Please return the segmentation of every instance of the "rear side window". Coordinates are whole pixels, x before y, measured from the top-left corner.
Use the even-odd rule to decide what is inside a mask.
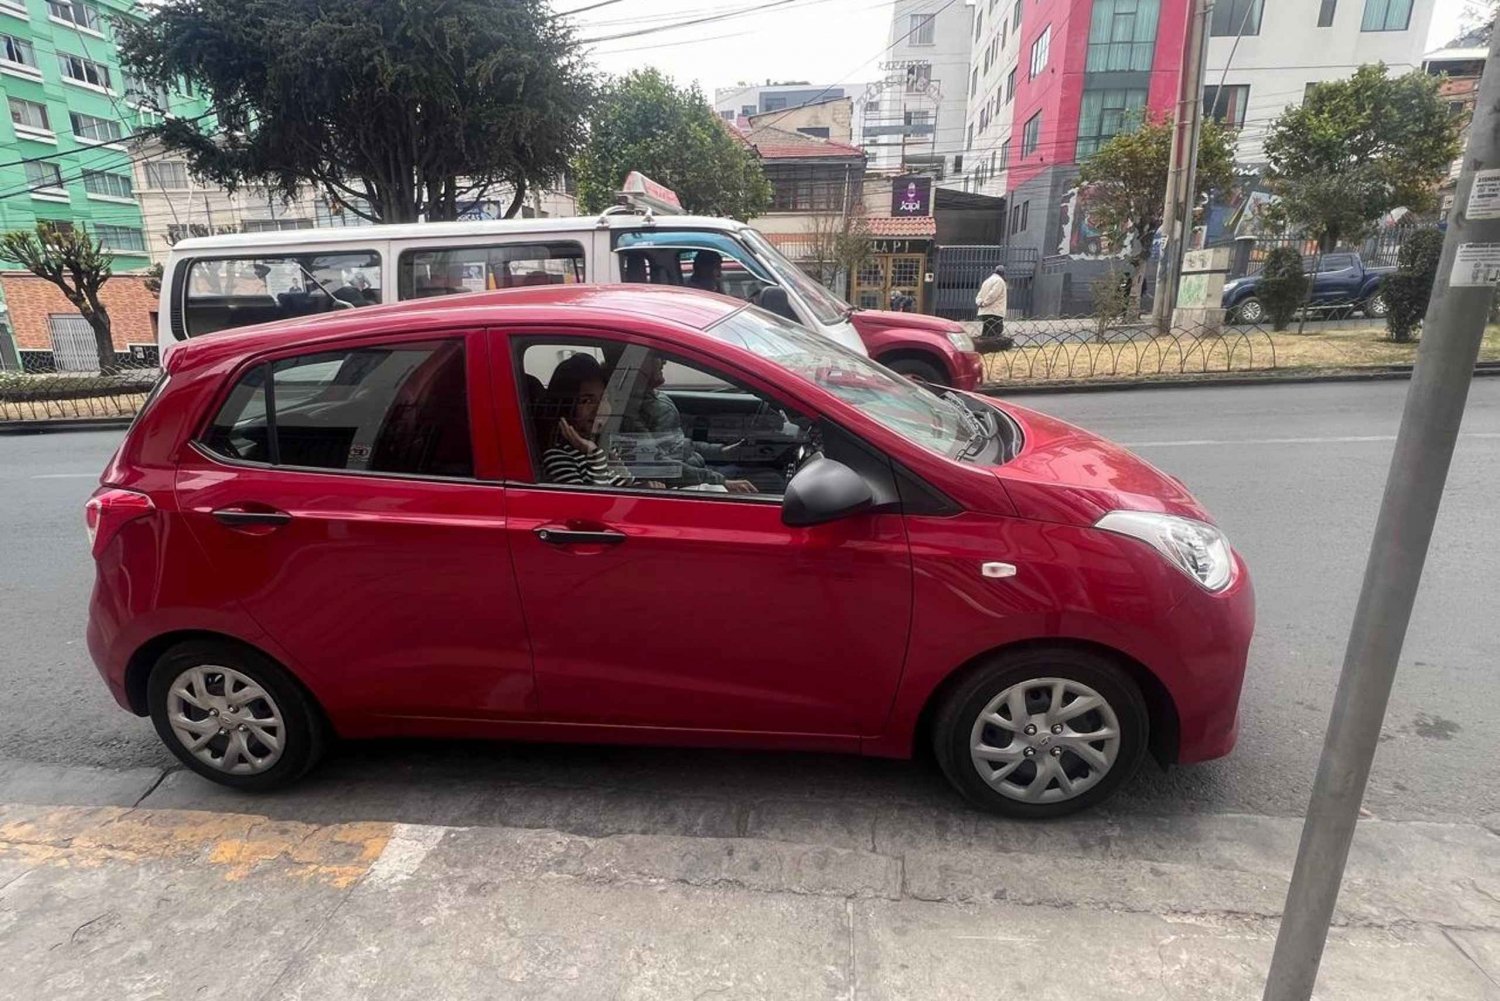
[[[583,247],[575,242],[557,242],[450,247],[403,251],[398,260],[398,295],[403,300],[526,286],[582,283],[586,280]]]
[[[461,477],[474,475],[467,398],[464,342],[460,338],[309,354],[261,365],[242,376],[228,396],[201,442],[205,447],[228,458],[265,464],[355,472]]]
[[[1353,266],[1354,258],[1347,254],[1327,254],[1320,260],[1319,267],[1319,272],[1333,272],[1347,269]]]
[[[190,337],[237,327],[378,304],[381,300],[380,255],[373,251],[344,251],[327,253],[205,259],[192,260],[186,270],[181,291],[185,332]]]

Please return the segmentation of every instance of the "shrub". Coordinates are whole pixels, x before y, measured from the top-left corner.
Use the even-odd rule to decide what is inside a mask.
[[[1437,272],[1443,244],[1443,234],[1435,229],[1422,229],[1409,235],[1399,250],[1397,271],[1384,279],[1380,288],[1387,305],[1386,323],[1391,340],[1400,343],[1410,342],[1413,332],[1424,318]]]
[[[1107,273],[1097,278],[1091,290],[1095,324],[1095,338],[1102,343],[1110,326],[1123,320],[1130,308],[1132,279],[1129,273],[1121,273],[1112,266]]]
[[[1280,331],[1285,329],[1305,299],[1310,281],[1304,272],[1303,257],[1294,247],[1279,247],[1271,250],[1266,259],[1257,284],[1256,293],[1272,322],[1274,330]]]

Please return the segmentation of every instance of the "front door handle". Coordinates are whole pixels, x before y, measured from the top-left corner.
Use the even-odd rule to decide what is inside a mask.
[[[611,530],[579,530],[546,526],[535,528],[534,533],[540,541],[554,545],[584,544],[599,545],[617,545],[627,540],[626,534]]]
[[[223,508],[211,512],[212,517],[224,525],[235,528],[252,527],[277,527],[290,521],[292,516],[286,512],[274,510],[248,510],[233,508]]]

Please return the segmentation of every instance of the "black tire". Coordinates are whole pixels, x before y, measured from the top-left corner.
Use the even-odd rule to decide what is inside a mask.
[[[1256,325],[1264,322],[1266,318],[1265,308],[1258,298],[1252,296],[1242,301],[1233,308],[1233,313],[1236,323]]]
[[[1361,311],[1367,318],[1376,319],[1382,319],[1387,315],[1388,305],[1383,292],[1376,292],[1362,304]]]
[[[1117,664],[1101,654],[1067,648],[1032,648],[1001,654],[964,676],[945,698],[934,719],[932,736],[935,758],[948,780],[972,803],[990,812],[1018,819],[1052,819],[1087,809],[1107,799],[1136,772],[1147,748],[1149,733],[1149,713],[1138,686]],[[1096,780],[1073,797],[1046,802],[1025,802],[1001,792],[981,774],[970,754],[970,738],[981,714],[993,699],[1016,685],[1041,678],[1060,679],[1087,686],[1104,699],[1118,723],[1120,738],[1113,763]],[[1090,775],[1086,761],[1065,751],[1057,762],[1074,774],[1073,781]],[[1086,733],[1097,728],[1090,713],[1082,715]],[[1044,744],[1053,738],[1041,732],[1035,739]],[[1041,774],[1031,764],[1033,780]],[[1039,685],[1035,694],[1050,686]],[[1048,780],[1047,789],[1057,782]]]
[[[933,362],[918,357],[899,357],[883,363],[893,371],[914,381],[931,385],[944,385],[948,382],[945,373]]]
[[[147,686],[147,706],[159,737],[184,765],[206,778],[232,788],[248,791],[264,791],[285,786],[304,776],[319,761],[327,742],[326,724],[318,707],[297,681],[283,667],[254,649],[227,641],[198,640],[181,643],[165,652],[154,665]],[[280,757],[262,771],[235,773],[225,772],[200,759],[184,745],[169,721],[169,693],[175,681],[185,672],[196,667],[229,669],[250,679],[268,694],[282,720]],[[209,670],[210,685],[215,675]],[[217,675],[221,689],[223,675]]]

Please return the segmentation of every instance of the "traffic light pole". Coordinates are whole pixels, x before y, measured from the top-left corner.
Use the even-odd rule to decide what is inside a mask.
[[[1492,39],[1438,271],[1393,456],[1264,995],[1264,1001],[1307,1001],[1311,997],[1443,490],[1500,269],[1500,33]]]

